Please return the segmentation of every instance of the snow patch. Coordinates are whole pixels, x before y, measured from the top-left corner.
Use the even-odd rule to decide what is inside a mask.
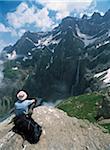
[[[39,46],[41,44],[41,40],[38,40],[38,43],[36,43],[36,46]]]
[[[110,43],[110,41],[105,41],[103,43],[99,43],[97,46],[96,44],[96,48],[98,48],[109,43]]]
[[[97,46],[96,44],[96,48],[98,48],[102,46],[102,44],[100,42]]]
[[[61,39],[55,40],[54,41],[52,36],[48,37],[46,40],[46,38],[41,41],[41,44],[47,46],[49,46],[51,44],[58,44],[59,43]]]
[[[26,40],[30,41],[34,46],[37,46],[37,43],[35,43],[30,39],[27,37],[26,36]]]
[[[32,53],[28,52],[28,55],[31,56],[31,54]]]
[[[61,40],[61,38],[56,40],[54,38],[60,34],[62,33],[60,32],[56,34],[57,35],[51,36],[53,35],[47,36],[37,41],[39,42],[36,44],[37,48],[44,48],[46,46],[49,50],[49,52],[50,50],[53,54],[54,52],[55,47],[54,49],[50,49],[49,46],[49,45],[53,44],[52,45],[56,44],[57,46],[58,44]]]
[[[52,44],[57,44],[62,40],[60,39],[56,40],[53,40],[49,43]]]
[[[72,26],[68,26],[69,29],[72,29]]]
[[[35,51],[36,49],[37,48],[32,48],[32,51]]]
[[[15,60],[17,57],[16,51],[14,50],[13,49],[12,53],[7,53],[6,55],[9,61],[10,60]]]
[[[110,82],[110,67],[108,70],[101,72],[95,75],[94,76],[94,77],[99,78],[103,75],[105,76],[100,79],[100,80],[104,82],[102,83],[109,84]]]
[[[50,60],[51,65],[53,62],[53,55]]]
[[[77,25],[76,26],[76,30],[78,37],[80,37],[83,42],[84,42],[85,46],[89,46],[87,45],[91,44],[97,40],[97,38],[93,38],[92,36],[89,36],[85,34],[81,33],[81,32]]]
[[[18,67],[12,67],[12,70],[16,71],[17,69],[18,71]]]
[[[27,37],[25,39],[31,42],[32,44],[33,42],[33,41]]]
[[[47,36],[37,41],[39,42],[37,44],[33,43],[37,46],[37,49],[39,47],[40,49],[43,45],[48,46],[50,42],[52,39],[52,35],[48,36]]]
[[[23,59],[24,63],[27,59],[28,61],[28,57],[25,56]]]
[[[44,46],[48,46],[51,40],[52,40],[52,36],[48,36],[50,37],[47,37],[43,39],[42,38],[41,44],[46,45]]]
[[[104,45],[110,43],[110,41],[106,41],[105,40]]]
[[[62,33],[60,32],[62,31],[59,32],[53,36],[54,38]]]
[[[93,76],[97,78],[98,78],[107,72],[105,71],[98,73]]]
[[[46,71],[50,66],[49,62],[46,67]]]
[[[54,51],[56,50],[52,49],[51,52],[54,53]]]

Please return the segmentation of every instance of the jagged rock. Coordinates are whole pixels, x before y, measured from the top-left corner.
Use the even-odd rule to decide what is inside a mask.
[[[109,143],[110,145],[110,135],[107,133],[103,133],[101,129],[95,125],[86,120],[80,120],[74,117],[73,118],[68,116],[67,115],[67,114],[60,110],[51,107],[41,106],[33,110],[34,111],[33,118],[42,126],[43,130],[40,140],[37,144],[30,145],[26,140],[24,150],[74,150],[109,150],[110,148]],[[5,120],[4,122],[0,123],[0,149],[3,150],[22,150],[22,139],[19,135],[15,134],[11,131],[12,132],[8,132],[12,126],[12,124],[8,125],[9,120]]]

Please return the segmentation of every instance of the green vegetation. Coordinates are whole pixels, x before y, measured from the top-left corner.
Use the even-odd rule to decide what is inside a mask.
[[[100,125],[109,131],[110,134],[110,124],[102,124],[104,125]]]
[[[102,95],[101,94],[91,93],[93,94],[88,94],[72,97],[71,97],[67,100],[63,102],[62,102],[57,106],[58,108],[63,110],[70,116],[74,116],[78,118],[87,119],[91,121],[92,122],[96,121],[95,120],[94,117],[96,116],[97,108],[96,104],[97,104],[98,102],[99,104],[102,99]]]
[[[16,78],[18,74],[18,70],[13,70],[12,67],[14,67],[14,61],[7,61],[4,65],[4,69],[5,67],[4,71],[3,69],[4,75],[5,78],[14,79]]]
[[[12,79],[16,77],[18,73],[17,74],[18,71],[10,69],[6,69],[8,70],[4,70],[4,75],[7,79],[8,78]]]
[[[87,119],[91,122],[95,123],[96,122],[95,117],[97,113],[98,106],[96,105],[99,104],[102,100],[102,95],[99,93],[89,93],[91,94],[86,94],[78,96],[72,97],[71,97],[57,105],[57,108],[61,109],[66,112],[67,112],[68,115],[72,117],[73,117],[73,116],[78,118],[81,119]],[[104,128],[109,130],[110,133],[110,124],[105,124],[101,126],[105,127]]]

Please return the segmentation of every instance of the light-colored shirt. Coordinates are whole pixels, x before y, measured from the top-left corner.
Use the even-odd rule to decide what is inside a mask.
[[[15,112],[16,116],[19,116],[24,114],[28,114],[28,106],[34,102],[36,101],[34,100],[23,100],[25,101],[17,100],[19,101],[15,102]]]

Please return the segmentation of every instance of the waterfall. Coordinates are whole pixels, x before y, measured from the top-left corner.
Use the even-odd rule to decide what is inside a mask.
[[[71,95],[75,94],[72,92],[74,92],[74,88],[78,85],[79,81],[79,77],[80,69],[80,63],[81,57],[79,57],[77,65],[76,73],[75,84],[72,84],[71,91]],[[74,80],[74,79],[73,78],[73,80]]]
[[[76,87],[79,82],[79,78],[80,66],[80,62],[81,58],[79,58],[78,61],[77,69],[76,78],[76,79],[75,85]]]

